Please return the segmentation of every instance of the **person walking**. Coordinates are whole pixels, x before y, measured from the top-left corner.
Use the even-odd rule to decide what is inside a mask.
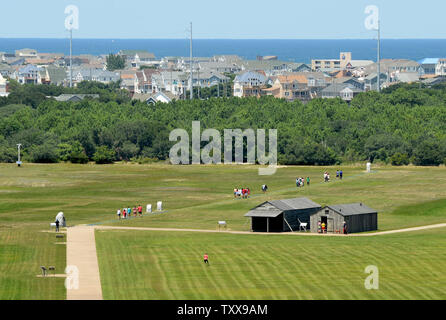
[[[310,186],[310,177],[307,177],[307,186]]]
[[[121,218],[121,211],[119,208],[117,211],[118,220],[122,219]]]
[[[138,213],[140,217],[142,217],[143,211],[141,204],[140,206],[139,204],[138,209]]]
[[[134,206],[133,210],[133,214],[135,218],[137,215],[137,210],[136,206]]]
[[[344,220],[343,227],[343,231],[344,235],[347,235],[348,233],[347,224]]]
[[[210,265],[209,262],[209,257],[207,253],[205,253],[204,256],[204,263],[208,265],[209,266]]]
[[[326,226],[325,222],[322,222],[321,226],[322,228],[322,233],[325,234],[326,232]]]
[[[344,179],[343,178],[343,172],[341,169],[340,174],[340,180]]]
[[[127,210],[128,209],[124,208],[122,213],[123,215],[123,219],[126,219],[127,217]]]
[[[55,222],[56,226],[56,232],[59,232],[59,226],[60,224],[58,218]]]

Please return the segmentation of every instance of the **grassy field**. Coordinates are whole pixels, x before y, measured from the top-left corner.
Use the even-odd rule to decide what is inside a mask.
[[[96,239],[104,299],[132,300],[137,299],[294,299],[446,299],[446,253],[444,246],[446,235],[443,229],[439,231],[427,231],[411,234],[356,238],[339,238],[244,235],[176,233],[136,231],[96,231]],[[379,290],[365,290],[364,283],[367,276],[364,271],[368,265],[378,266],[380,275]],[[204,253],[210,254],[210,266],[205,266],[201,259]]]
[[[0,228],[0,300],[44,300],[42,299],[60,300],[65,299],[66,295],[63,278],[37,278],[37,275],[41,274],[40,266],[56,266],[56,274],[63,274],[65,269],[66,261],[66,245],[55,243],[65,241],[65,239],[56,239],[55,233],[45,233],[35,229],[31,230],[25,230],[17,228]]]
[[[231,230],[248,230],[247,219],[243,216],[248,210],[266,200],[305,196],[323,205],[358,202],[362,202],[379,211],[379,229],[384,230],[446,222],[446,207],[441,200],[446,199],[446,168],[383,167],[371,174],[365,174],[362,166],[343,167],[346,179],[325,184],[321,181],[324,170],[335,172],[337,168],[307,167],[292,167],[279,169],[274,176],[262,177],[257,174],[257,166],[212,166],[208,167],[155,165],[147,166],[118,164],[105,166],[60,164],[56,165],[26,165],[21,168],[11,165],[0,164],[0,226],[39,226],[45,229],[59,211],[65,211],[69,225],[96,223],[105,224],[116,224],[116,209],[124,207],[152,203],[162,200],[167,213],[124,222],[122,224],[128,226],[168,227],[214,229],[218,220],[227,220]],[[233,200],[232,190],[237,187],[250,187],[254,195],[248,200]],[[312,184],[309,188],[298,189],[294,186],[296,176],[311,176]],[[268,184],[270,192],[266,195],[261,194],[260,187],[263,183]]]
[[[63,279],[41,279],[34,277],[40,273],[39,265],[55,265],[60,274],[65,268],[65,245],[55,245],[55,235],[42,232],[48,230],[58,211],[64,211],[70,226],[81,224],[99,224],[144,227],[159,227],[215,229],[218,220],[227,220],[231,230],[248,230],[250,221],[242,216],[251,208],[267,200],[305,196],[323,205],[356,202],[362,202],[379,211],[379,230],[388,230],[446,222],[446,168],[377,167],[372,174],[364,174],[365,165],[342,167],[346,179],[326,184],[321,182],[323,172],[328,169],[332,174],[339,168],[311,167],[291,167],[279,169],[274,176],[260,177],[255,166],[186,166],[117,164],[104,166],[63,164],[49,165],[25,164],[21,169],[14,165],[0,164],[0,299],[65,299]],[[158,200],[163,200],[166,213],[118,222],[116,218],[116,210],[125,206],[156,204]],[[253,192],[250,200],[234,200],[232,193],[233,187],[250,187]],[[296,176],[311,177],[312,185],[299,190],[295,186]],[[270,191],[264,196],[260,191],[260,185],[267,183]],[[306,240],[301,241],[315,241],[315,249],[319,240]]]

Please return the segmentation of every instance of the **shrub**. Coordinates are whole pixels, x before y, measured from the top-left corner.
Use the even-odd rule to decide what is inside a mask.
[[[17,160],[17,149],[11,147],[3,146],[0,145],[0,162],[5,163],[15,163]]]
[[[439,166],[444,160],[444,155],[442,155],[441,148],[440,144],[435,140],[428,140],[421,142],[419,146],[415,149],[414,154],[414,164],[420,166]]]
[[[115,152],[107,147],[106,146],[102,146],[97,148],[96,152],[94,154],[93,159],[96,163],[97,164],[110,164],[114,162],[115,158]]]
[[[393,155],[390,160],[391,160],[391,164],[394,166],[400,166],[407,165],[411,162],[409,162],[409,158],[407,154],[397,153]]]
[[[59,160],[59,151],[55,145],[50,143],[43,143],[45,144],[34,146],[33,145],[27,153],[26,157],[30,162],[39,163],[57,163]]]
[[[75,151],[71,153],[70,158],[70,162],[74,164],[84,164],[88,163],[89,159],[87,155],[86,155],[84,151]]]

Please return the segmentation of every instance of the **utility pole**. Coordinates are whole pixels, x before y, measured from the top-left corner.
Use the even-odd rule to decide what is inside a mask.
[[[191,21],[190,26],[190,99],[193,100],[193,25]]]
[[[73,84],[72,81],[73,77],[72,76],[72,27],[70,30],[70,87],[71,89]]]
[[[197,98],[200,99],[200,90],[201,86],[200,81],[200,70],[198,65],[197,72],[197,79],[198,83],[197,92]]]
[[[378,73],[377,84],[378,88],[377,89],[378,93],[381,92],[381,52],[381,48],[380,29],[380,21],[378,18],[378,31],[377,29],[378,35],[378,42],[377,55],[378,53],[377,62],[377,69]]]
[[[18,167],[20,167],[22,163],[21,161],[21,157],[20,150],[22,146],[22,144],[17,144],[18,150],[18,159],[17,163]]]

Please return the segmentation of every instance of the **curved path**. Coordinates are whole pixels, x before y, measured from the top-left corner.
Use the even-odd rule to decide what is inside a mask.
[[[162,228],[131,227],[98,226],[94,227],[95,229],[102,230],[123,230],[146,231],[157,231],[180,232],[188,232],[211,233],[233,234],[260,235],[280,235],[303,236],[338,236],[347,237],[345,236],[354,237],[367,237],[384,235],[400,233],[411,232],[433,229],[442,228],[446,228],[446,223],[439,224],[395,230],[386,231],[369,233],[344,235],[340,234],[317,234],[308,232],[278,233],[257,233],[241,231],[224,231],[212,230],[190,229]]]

